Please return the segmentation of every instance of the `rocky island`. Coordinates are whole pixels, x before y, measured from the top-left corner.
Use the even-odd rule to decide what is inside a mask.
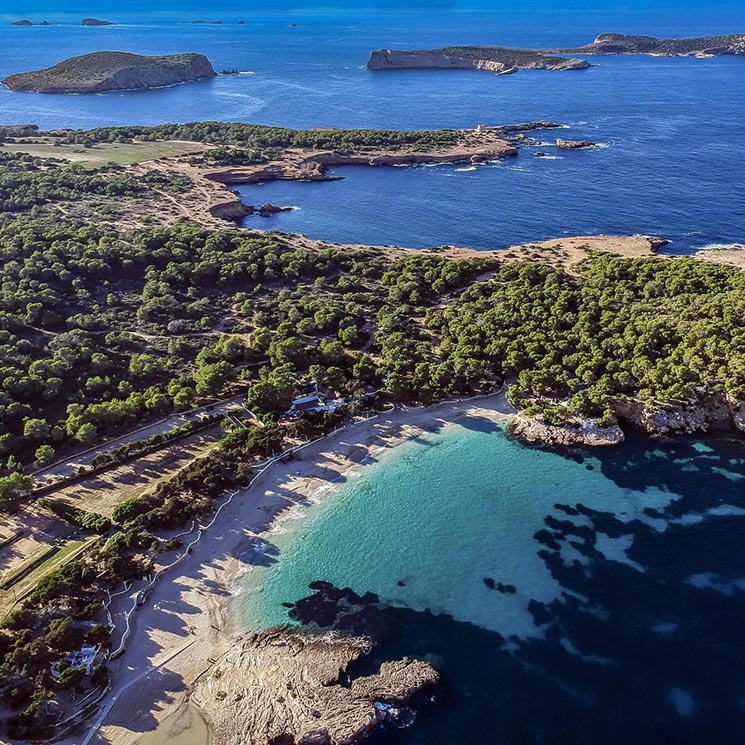
[[[204,55],[191,53],[162,56],[146,56],[122,52],[111,52],[106,51],[87,54],[71,58],[45,69],[12,75],[1,81],[10,89],[16,91],[44,93],[85,94],[119,90],[146,89],[213,78],[217,75],[210,62]]]
[[[114,22],[93,18],[84,18],[81,23],[82,26],[91,27],[107,26],[116,25]]]
[[[510,74],[522,69],[561,70],[582,70],[591,66],[586,60],[550,56],[534,50],[516,49],[492,46],[454,46],[429,50],[399,50],[383,49],[372,52],[366,67],[375,70],[419,69],[472,69],[483,70],[500,74]]]
[[[658,56],[680,56],[711,57],[725,55],[745,55],[745,34],[735,34],[715,36],[674,39],[665,39],[648,36],[628,35],[613,33],[605,33],[598,36],[592,43],[576,48],[551,50],[552,52],[591,55],[606,55],[639,54]]]

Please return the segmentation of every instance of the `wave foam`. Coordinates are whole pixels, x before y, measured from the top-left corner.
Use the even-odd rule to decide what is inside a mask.
[[[733,242],[735,243],[714,243],[708,244],[698,249],[702,251],[711,250],[726,250],[745,251],[745,244],[741,243]]]

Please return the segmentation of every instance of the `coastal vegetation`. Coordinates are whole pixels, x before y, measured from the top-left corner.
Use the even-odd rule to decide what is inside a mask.
[[[19,511],[28,501],[34,468],[171,413],[240,392],[262,425],[233,424],[219,445],[170,476],[116,505],[108,516],[47,494],[33,506],[70,524],[91,542],[84,552],[45,576],[0,624],[0,698],[13,714],[8,727],[13,737],[47,734],[75,690],[105,681],[105,671],[53,674],[83,642],[107,643],[108,627],[102,602],[125,582],[151,575],[161,556],[179,546],[178,532],[192,518],[211,512],[222,495],[248,483],[257,466],[308,437],[330,430],[351,413],[386,402],[421,403],[494,391],[508,381],[511,402],[557,426],[580,416],[610,425],[632,405],[695,407],[717,397],[737,405],[745,399],[745,272],[692,258],[621,258],[598,252],[569,271],[535,256],[437,251],[409,252],[360,247],[324,246],[296,237],[231,228],[215,229],[184,220],[162,227],[132,220],[128,226],[92,217],[91,200],[140,205],[150,194],[178,195],[191,185],[187,176],[154,167],[136,174],[115,165],[94,169],[4,152],[0,198],[0,511]],[[447,141],[454,133],[379,133],[356,130],[305,132],[275,128],[204,123],[147,128],[114,128],[65,135],[80,144],[176,137],[218,144],[234,157],[285,147],[395,147]],[[292,420],[283,418],[294,398],[312,389],[340,407]],[[102,466],[137,453],[134,445],[96,462]],[[168,438],[142,442],[144,450]]]
[[[0,254],[2,258],[3,365],[0,371],[4,476],[62,450],[89,445],[140,420],[191,406],[203,396],[216,396],[234,381],[246,381],[251,405],[263,413],[279,413],[305,384],[318,384],[343,397],[374,389],[395,400],[431,403],[442,396],[479,392],[515,377],[510,394],[514,403],[545,399],[568,399],[567,410],[598,417],[624,397],[655,401],[687,401],[716,393],[738,400],[745,398],[743,286],[745,275],[735,269],[687,259],[622,259],[598,255],[577,277],[530,260],[503,265],[493,255],[456,261],[435,255],[415,254],[392,260],[375,251],[335,248],[319,251],[295,247],[280,237],[234,231],[210,231],[188,226],[136,230],[126,236],[108,228],[65,221],[51,224],[40,218],[16,217],[0,223]],[[251,363],[265,363],[253,384]]]
[[[455,144],[459,134],[453,130],[434,130],[412,131],[320,128],[309,130],[302,130],[242,123],[216,122],[195,122],[183,124],[167,124],[150,127],[141,126],[109,127],[74,131],[67,134],[65,139],[68,143],[89,144],[116,142],[171,140],[183,140],[215,144],[259,152],[274,149],[302,148],[346,151],[373,148],[395,149],[406,145],[416,149]]]

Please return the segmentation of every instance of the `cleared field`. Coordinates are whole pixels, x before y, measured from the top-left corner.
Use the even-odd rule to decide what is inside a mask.
[[[222,430],[218,424],[192,437],[136,460],[54,492],[49,496],[84,510],[92,511],[110,517],[114,508],[125,499],[138,496],[157,485],[161,481],[169,477],[195,459],[207,453],[222,435]]]
[[[29,143],[7,143],[1,147],[4,151],[27,153],[36,157],[65,159],[74,162],[89,163],[96,166],[112,162],[122,165],[128,165],[168,157],[187,155],[204,151],[208,146],[201,143],[182,141],[145,142],[123,143],[102,143],[89,148],[77,144],[67,145],[52,137],[29,138]]]
[[[72,533],[69,539],[59,540],[56,544],[49,546],[44,555],[30,558],[26,563],[26,567],[19,569],[10,577],[6,575],[6,583],[10,580],[13,584],[7,589],[0,590],[0,619],[10,612],[17,601],[33,590],[44,575],[58,568],[77,557],[93,542],[98,540],[99,536],[91,536],[81,539],[77,533]],[[13,577],[19,577],[16,582]],[[44,559],[37,564],[40,558]],[[29,571],[24,571],[27,566]]]
[[[73,532],[72,526],[50,514],[36,508],[32,505],[28,505],[21,511],[13,515],[0,515],[0,533],[4,540],[15,536],[15,540],[5,542],[0,551],[0,588],[4,585],[24,567],[38,558],[59,540],[64,539]]]

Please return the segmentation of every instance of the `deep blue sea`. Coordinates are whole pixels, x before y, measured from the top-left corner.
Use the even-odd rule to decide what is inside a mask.
[[[72,55],[108,48],[146,53],[203,52],[220,68],[253,73],[160,90],[88,96],[45,96],[0,90],[0,120],[54,127],[221,119],[297,127],[327,126],[393,128],[469,127],[546,118],[572,126],[558,135],[589,139],[604,146],[592,151],[559,153],[549,146],[540,148],[558,159],[538,159],[527,149],[516,159],[467,171],[460,167],[337,170],[345,180],[327,183],[277,183],[241,189],[247,203],[272,202],[301,209],[268,219],[253,217],[247,224],[303,233],[328,240],[418,247],[451,244],[481,248],[504,247],[518,242],[589,233],[655,233],[674,240],[669,250],[680,252],[711,244],[743,242],[745,231],[745,57],[702,60],[631,57],[594,59],[595,68],[580,72],[525,71],[504,77],[468,71],[375,72],[364,69],[370,50],[383,47],[414,48],[463,43],[548,47],[586,43],[605,31],[681,36],[745,31],[745,4],[648,2],[416,3],[337,4],[328,8],[301,4],[193,3],[96,2],[5,2],[0,15],[0,76],[57,62]],[[104,28],[81,28],[83,15],[96,15],[123,24]],[[48,28],[11,28],[9,21],[22,17],[59,24]],[[191,26],[183,21],[223,19],[223,26]]]

